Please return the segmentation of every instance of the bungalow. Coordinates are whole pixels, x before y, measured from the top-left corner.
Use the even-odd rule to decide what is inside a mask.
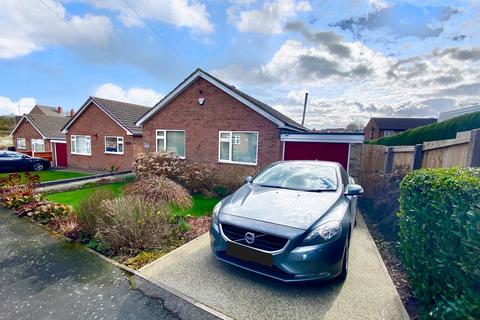
[[[62,131],[66,136],[68,148],[68,159],[69,167],[99,170],[130,170],[135,154],[143,149],[142,128],[135,125],[135,121],[149,110],[148,107],[93,97],[89,97],[73,117],[63,126]]]
[[[374,117],[369,120],[364,129],[364,140],[376,139],[396,134],[404,131],[410,129],[430,124],[437,122],[437,118],[380,118]]]
[[[200,69],[197,69],[135,123],[138,127],[143,126],[143,142],[148,151],[155,152],[167,151],[176,153],[179,157],[216,166],[219,173],[252,174],[260,168],[279,160],[288,159],[334,160],[343,163],[348,169],[351,143],[363,143],[363,134],[355,135],[316,134],[269,106],[246,94]]]
[[[66,157],[66,149],[65,134],[61,133],[61,129],[69,119],[69,117],[53,115],[48,115],[34,112],[22,116],[10,134],[13,140],[13,144],[18,151],[30,155],[43,157],[54,162],[55,166],[67,166]]]

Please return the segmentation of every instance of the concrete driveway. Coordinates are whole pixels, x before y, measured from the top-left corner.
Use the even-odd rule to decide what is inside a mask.
[[[120,270],[78,245],[73,245],[50,237],[44,229],[24,219],[19,219],[8,210],[0,208],[0,319],[158,319],[177,319],[165,309],[161,301],[147,297],[140,291],[131,289],[126,275]]]
[[[148,265],[141,269],[140,273],[149,280],[175,290],[200,303],[234,319],[409,319],[383,262],[361,216],[359,216],[356,228],[352,236],[350,254],[350,273],[343,284],[333,282],[309,284],[285,284],[218,262],[212,255],[209,244],[208,234],[202,236]]]

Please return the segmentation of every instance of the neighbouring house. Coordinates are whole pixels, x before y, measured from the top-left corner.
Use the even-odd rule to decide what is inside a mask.
[[[13,140],[13,144],[19,152],[29,155],[41,157],[46,159],[52,161],[55,166],[67,167],[67,160],[65,134],[61,133],[61,129],[67,122],[70,117],[60,116],[53,116],[34,112],[22,116],[10,134]]]
[[[77,112],[61,130],[66,136],[68,151],[68,167],[99,170],[130,170],[136,153],[143,150],[142,128],[135,125],[135,121],[147,112],[150,108],[138,105],[94,97],[89,97]]]
[[[31,115],[42,115],[60,117],[65,117],[65,115],[62,107],[55,107],[40,105],[35,105],[29,113]]]
[[[393,135],[404,131],[410,129],[425,125],[431,124],[437,122],[437,118],[400,118],[374,117],[369,120],[364,129],[364,140],[371,140]]]
[[[469,113],[480,112],[480,104],[477,104],[469,106],[446,111],[440,113],[438,121],[440,122]]]
[[[276,110],[202,70],[197,69],[136,122],[136,126],[143,126],[143,140],[146,151],[155,152],[175,152],[179,157],[215,166],[217,174],[252,174],[269,164],[281,160],[330,160],[340,162],[349,168],[351,144],[362,144],[363,134],[353,134],[319,133],[311,131]]]

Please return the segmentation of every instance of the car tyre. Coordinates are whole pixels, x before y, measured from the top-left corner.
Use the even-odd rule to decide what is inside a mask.
[[[42,171],[44,169],[44,165],[40,162],[37,162],[33,164],[33,170],[36,171]]]
[[[348,273],[348,269],[349,251],[349,239],[348,239],[345,246],[344,259],[343,257],[342,268],[341,273],[339,274],[337,278],[338,280],[343,282],[346,278]]]

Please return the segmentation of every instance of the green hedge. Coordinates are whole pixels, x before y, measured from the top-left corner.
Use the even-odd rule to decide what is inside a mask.
[[[457,132],[467,131],[480,128],[480,112],[476,112],[457,117],[444,121],[407,130],[401,133],[375,140],[369,141],[367,143],[372,144],[376,144],[389,146],[402,145],[411,145],[420,144],[427,141],[450,139],[456,138]]]
[[[410,280],[414,294],[422,305],[422,314],[423,318],[448,319],[480,319],[480,179],[479,170],[453,168],[449,169],[422,169],[412,172],[403,179],[401,185],[399,221],[400,225],[399,240],[400,255]]]

